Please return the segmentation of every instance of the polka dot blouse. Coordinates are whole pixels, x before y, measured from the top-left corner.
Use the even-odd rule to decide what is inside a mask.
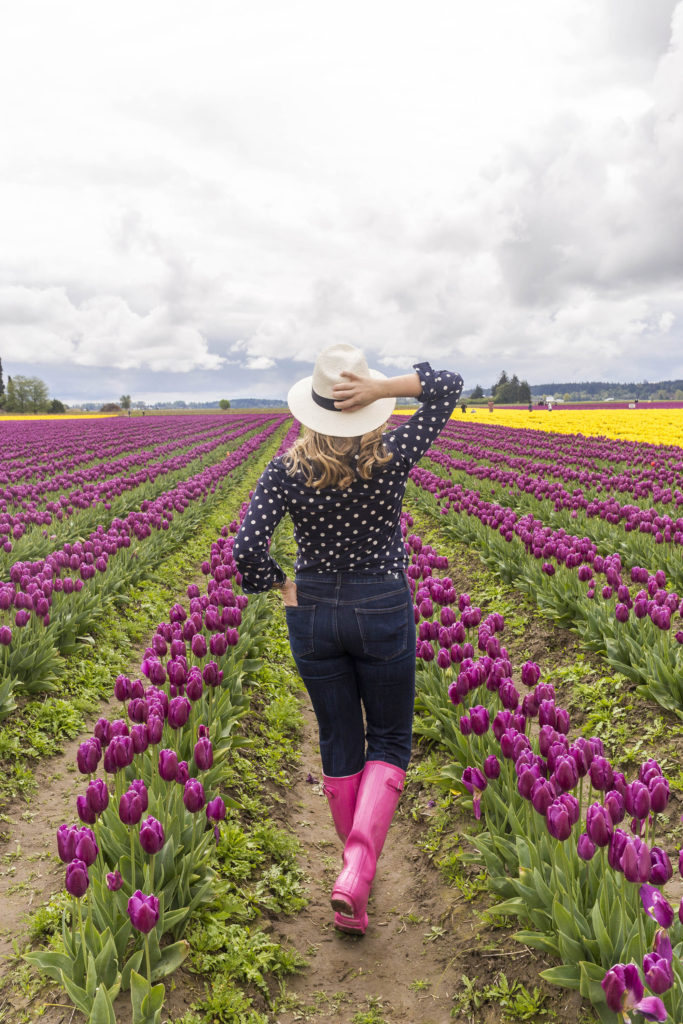
[[[405,422],[386,431],[383,436],[385,447],[393,456],[369,481],[358,478],[346,489],[330,487],[318,489],[306,486],[300,473],[289,475],[280,457],[273,458],[262,474],[254,491],[247,514],[236,537],[233,552],[242,576],[242,588],[247,593],[262,592],[284,581],[286,575],[268,552],[269,538],[286,512],[291,516],[298,553],[294,568],[297,573],[336,572],[381,573],[402,571],[407,560],[400,529],[400,513],[409,471],[425,453],[449,419],[462,391],[463,381],[459,375],[445,370],[433,371],[428,362],[414,364],[421,383],[420,408]]]

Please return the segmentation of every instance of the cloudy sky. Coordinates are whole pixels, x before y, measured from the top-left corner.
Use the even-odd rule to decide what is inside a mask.
[[[0,14],[0,354],[5,374],[41,375],[53,395],[70,402],[116,398],[125,391],[135,399],[281,397],[326,344],[343,340],[364,348],[370,363],[388,373],[404,372],[418,359],[461,371],[467,387],[491,385],[503,368],[535,383],[590,379],[629,380],[683,378],[683,0],[663,0],[302,0],[117,1],[114,5],[73,0],[21,0]]]

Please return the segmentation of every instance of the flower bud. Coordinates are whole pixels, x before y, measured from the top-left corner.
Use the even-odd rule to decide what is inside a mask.
[[[73,896],[80,899],[85,893],[89,885],[89,878],[86,864],[80,859],[73,859],[66,867],[65,886],[68,892]]]
[[[191,813],[195,813],[204,807],[205,801],[204,789],[201,783],[198,779],[190,778],[185,784],[183,795],[183,801],[187,810]]]
[[[149,855],[153,855],[159,852],[163,846],[165,841],[165,837],[163,828],[160,822],[151,815],[141,822],[139,834],[140,843],[144,851]]]
[[[160,776],[166,781],[175,781],[178,765],[178,758],[176,752],[171,749],[162,749],[159,754],[158,768]]]

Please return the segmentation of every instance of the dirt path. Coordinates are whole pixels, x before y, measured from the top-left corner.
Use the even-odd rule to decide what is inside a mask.
[[[75,800],[79,790],[75,755],[85,735],[66,743],[62,754],[43,763],[35,769],[37,788],[29,801],[14,802],[9,806],[3,827],[9,838],[0,845],[0,905],[2,909],[0,936],[0,976],[5,972],[7,960],[13,953],[13,941],[21,941],[26,931],[26,917],[63,886],[64,867],[56,855],[56,832],[61,823],[77,823]]]
[[[293,784],[288,823],[303,843],[303,867],[309,877],[310,903],[295,919],[278,921],[274,932],[280,941],[292,944],[309,960],[309,968],[286,984],[291,1006],[273,1016],[274,1024],[319,1020],[349,1024],[356,1013],[372,1024],[444,1024],[473,1018],[452,1015],[454,997],[462,990],[461,976],[493,978],[499,970],[531,987],[538,984],[538,971],[545,965],[535,952],[508,942],[506,949],[499,946],[500,931],[483,924],[477,910],[448,885],[415,843],[427,825],[414,822],[408,793],[390,829],[369,906],[370,925],[364,938],[345,935],[334,930],[328,895],[340,866],[341,850],[321,786],[305,781],[309,772],[317,779],[321,778],[315,719],[312,710],[304,704],[305,731],[302,740],[302,761]],[[570,993],[562,993],[562,1003],[554,1005],[558,1020],[576,1022],[578,1002]],[[502,1021],[500,1006],[488,1005],[477,1011],[477,1024]]]

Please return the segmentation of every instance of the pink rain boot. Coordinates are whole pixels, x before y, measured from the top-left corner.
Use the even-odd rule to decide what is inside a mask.
[[[353,823],[357,795],[363,773],[362,771],[353,775],[341,777],[330,777],[323,775],[323,787],[330,809],[337,834],[341,841],[345,845]]]
[[[335,883],[331,898],[332,907],[337,914],[353,921],[355,928],[343,928],[363,934],[367,926],[366,908],[379,857],[404,784],[405,772],[394,765],[378,761],[368,761],[365,766],[357,797],[353,824],[344,851],[344,866]]]
[[[363,773],[362,771],[354,775],[343,777],[330,777],[323,775],[323,788],[328,801],[336,831],[343,845],[345,845],[352,827],[357,795]],[[354,934],[363,934],[367,926],[367,914],[360,918],[349,917],[335,912],[334,925],[340,930]]]

